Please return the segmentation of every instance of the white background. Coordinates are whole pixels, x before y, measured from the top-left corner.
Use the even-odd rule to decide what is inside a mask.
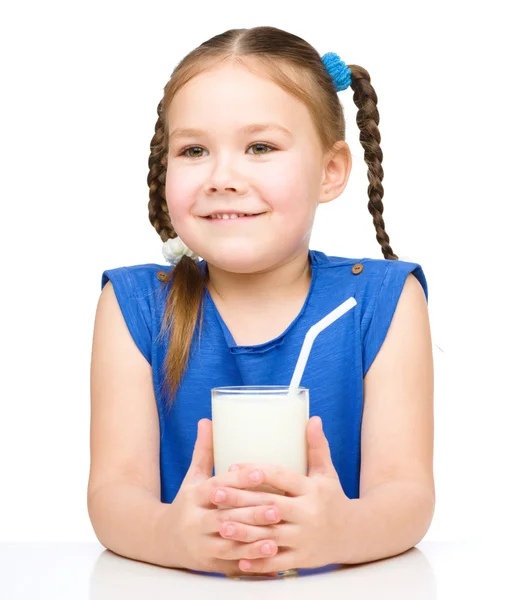
[[[305,38],[321,53],[336,51],[347,64],[359,64],[368,70],[377,93],[384,160],[384,218],[393,249],[400,258],[421,263],[428,281],[435,367],[435,474],[437,502],[434,520],[425,540],[464,539],[499,535],[507,520],[504,493],[508,453],[506,426],[509,399],[507,374],[508,303],[506,291],[508,211],[507,163],[508,159],[506,32],[499,2],[314,2],[297,9],[295,2],[89,2],[22,2],[0,10],[1,86],[1,302],[0,451],[1,469],[0,540],[96,540],[85,506],[89,463],[90,359],[94,318],[103,270],[119,266],[163,262],[160,238],[148,221],[147,157],[164,85],[179,60],[201,42],[228,29],[270,24]],[[339,198],[318,208],[310,247],[332,255],[383,258],[367,206],[367,171],[355,118],[351,89],[339,93],[347,121],[347,139],[355,160],[347,189]]]

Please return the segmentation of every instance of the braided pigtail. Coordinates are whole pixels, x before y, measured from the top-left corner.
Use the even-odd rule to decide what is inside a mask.
[[[353,99],[358,109],[356,120],[360,130],[360,142],[364,149],[364,159],[368,166],[368,177],[369,181],[368,192],[369,199],[368,208],[373,218],[377,240],[381,246],[384,259],[398,260],[390,245],[390,239],[385,230],[385,224],[382,216],[384,209],[382,202],[384,192],[382,181],[384,174],[382,166],[383,153],[380,147],[379,115],[377,107],[378,98],[375,91],[370,82],[370,75],[365,69],[357,65],[348,65],[351,71],[351,86],[354,91]]]
[[[198,318],[198,313],[201,312],[200,331],[203,321],[202,301],[204,296],[204,280],[200,269],[193,259],[184,255],[169,272],[163,283],[168,289],[173,281],[165,307],[165,312],[160,334],[169,333],[169,348],[164,361],[165,376],[163,387],[170,400],[165,409],[170,410],[179,385],[187,367],[190,351],[190,343]],[[149,188],[149,200],[148,205],[149,219],[164,243],[169,239],[177,237],[169,216],[165,193],[165,183],[167,164],[167,151],[165,147],[164,124],[162,114],[164,101],[160,101],[157,110],[159,117],[155,126],[155,131],[150,146],[151,151],[148,162],[149,170],[147,181]]]

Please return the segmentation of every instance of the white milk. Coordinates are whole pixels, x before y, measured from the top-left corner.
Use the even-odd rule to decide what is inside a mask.
[[[262,462],[283,466],[307,476],[307,446],[305,430],[309,415],[309,398],[307,394],[293,395],[289,397],[284,394],[222,394],[212,397],[212,414],[215,475],[226,473],[233,463]]]

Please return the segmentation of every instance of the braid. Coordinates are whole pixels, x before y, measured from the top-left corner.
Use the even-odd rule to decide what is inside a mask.
[[[165,193],[165,183],[167,160],[167,156],[164,144],[164,126],[161,118],[162,104],[162,99],[158,106],[157,110],[159,117],[155,126],[155,132],[150,145],[151,152],[148,160],[149,170],[147,181],[149,188],[149,199],[148,206],[150,222],[160,236],[164,243],[170,238],[176,237],[175,231],[171,222],[167,207]]]
[[[165,307],[165,312],[160,334],[162,337],[167,330],[171,332],[168,351],[164,361],[164,371],[165,375],[163,386],[170,400],[165,407],[167,412],[170,408],[189,360],[191,341],[200,311],[200,334],[203,321],[203,311],[199,309],[203,299],[204,281],[199,267],[189,256],[183,256],[162,281],[168,288],[173,280]],[[164,123],[161,116],[162,100],[158,106],[158,119],[155,126],[155,132],[150,145],[151,152],[148,160],[149,170],[147,181],[149,188],[149,200],[148,204],[149,220],[164,242],[177,236],[169,215],[166,201],[165,184],[167,165],[167,152],[164,142]]]
[[[384,208],[382,201],[384,193],[382,182],[384,172],[381,164],[383,155],[380,145],[381,136],[378,128],[379,114],[376,106],[378,99],[375,91],[370,82],[369,73],[363,68],[357,65],[348,65],[351,71],[352,80],[351,86],[354,91],[353,99],[358,109],[356,120],[360,130],[360,142],[364,149],[364,159],[368,166],[368,177],[369,181],[368,192],[369,199],[368,208],[373,218],[377,240],[381,246],[384,258],[394,260],[399,258],[394,253],[389,243],[390,239],[385,230],[385,224],[382,216]]]

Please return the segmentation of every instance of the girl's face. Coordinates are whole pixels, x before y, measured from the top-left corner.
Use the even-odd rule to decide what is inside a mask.
[[[255,273],[287,261],[307,251],[316,209],[319,202],[320,186],[325,174],[321,146],[306,106],[268,79],[254,74],[240,65],[227,64],[201,74],[189,81],[175,96],[168,110],[168,130],[170,134],[166,180],[166,199],[171,220],[177,234],[193,251],[208,262],[225,271],[240,273]],[[219,221],[205,217],[226,211],[265,214],[245,219]],[[287,133],[275,127],[254,130],[254,126],[271,124],[284,128]],[[177,132],[191,129],[200,131]]]

